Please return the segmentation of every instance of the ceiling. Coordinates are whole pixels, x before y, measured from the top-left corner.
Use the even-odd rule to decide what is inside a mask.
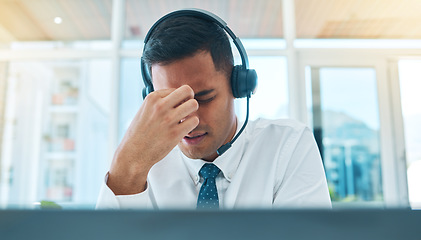
[[[301,38],[333,38],[390,39],[421,39],[421,0],[296,0],[296,27],[297,35]]]
[[[279,38],[283,36],[282,31],[282,0],[207,0],[203,1],[191,0],[166,1],[162,0],[151,0],[147,1],[127,0],[126,22],[127,26],[125,34],[127,38],[137,37],[136,33],[140,33],[142,39],[154,22],[166,13],[182,8],[198,8],[205,9],[216,14],[224,20],[237,36],[244,38]]]
[[[296,32],[298,38],[343,38],[374,39],[421,39],[421,0],[295,0]],[[110,39],[111,34],[112,0],[0,0],[0,42],[23,41],[43,41],[58,40],[62,41],[83,40],[99,40]],[[283,37],[282,14],[282,0],[130,0],[126,0],[126,9],[124,34],[126,39],[142,39],[152,24],[161,16],[176,9],[193,7],[205,9],[215,13],[227,22],[229,27],[241,38],[279,38]],[[54,19],[59,16],[62,20],[62,24],[55,24]]]
[[[79,40],[106,39],[110,39],[110,29],[112,0],[0,0],[0,40],[7,41],[37,41],[60,40]],[[60,17],[64,20],[60,25],[53,22],[55,17]]]

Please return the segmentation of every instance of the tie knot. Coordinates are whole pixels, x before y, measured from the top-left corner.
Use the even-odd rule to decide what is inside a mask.
[[[221,171],[216,165],[207,163],[203,165],[199,172],[200,175],[205,179],[212,178],[210,179],[215,179],[216,177],[219,173]]]

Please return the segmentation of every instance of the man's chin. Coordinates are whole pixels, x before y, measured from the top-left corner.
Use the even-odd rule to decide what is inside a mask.
[[[203,149],[199,149],[198,147],[188,146],[187,146],[181,142],[178,145],[180,149],[186,157],[190,158],[191,159],[201,159],[213,161],[216,157],[217,156],[213,156],[216,154],[216,151],[211,151],[209,150],[207,151]]]

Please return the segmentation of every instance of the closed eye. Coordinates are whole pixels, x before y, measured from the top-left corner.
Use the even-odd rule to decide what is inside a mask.
[[[196,99],[199,104],[203,104],[211,102],[213,99],[214,101],[215,96],[212,97],[207,99],[202,99],[204,100],[200,99]]]

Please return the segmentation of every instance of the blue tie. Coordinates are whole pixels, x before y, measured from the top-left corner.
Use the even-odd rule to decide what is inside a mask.
[[[197,209],[219,209],[219,202],[216,184],[215,183],[215,177],[219,174],[220,170],[216,165],[208,163],[204,164],[198,174],[203,177],[204,181],[200,190],[197,202]]]

